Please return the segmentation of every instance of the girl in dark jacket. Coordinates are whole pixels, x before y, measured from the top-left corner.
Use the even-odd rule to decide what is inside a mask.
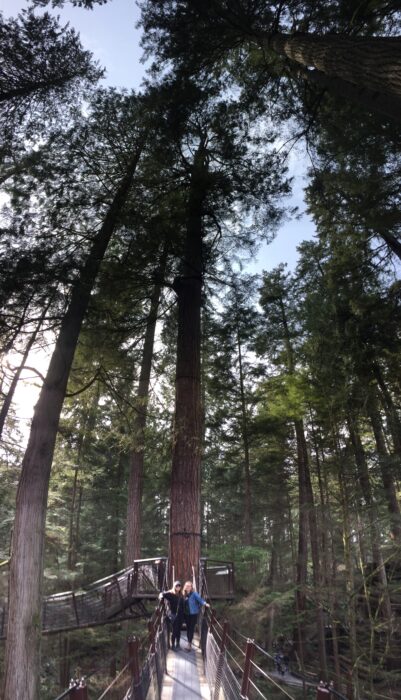
[[[167,616],[169,628],[171,635],[171,645],[172,649],[180,649],[180,641],[181,629],[184,617],[184,605],[183,596],[181,590],[182,589],[180,581],[175,581],[172,589],[159,593],[159,600],[168,600],[169,612]]]

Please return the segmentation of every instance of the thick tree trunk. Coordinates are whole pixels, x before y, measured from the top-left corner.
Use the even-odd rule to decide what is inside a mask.
[[[268,36],[263,33],[257,36],[260,43],[294,62],[294,70],[290,69],[297,76],[307,80],[343,99],[348,99],[370,110],[385,115],[398,123],[401,119],[401,37],[351,37],[343,35],[332,35],[320,36],[298,33],[290,35],[278,33]]]
[[[359,86],[363,86],[370,90],[401,97],[401,37],[360,37],[330,34],[322,36],[311,34],[296,33],[291,35],[278,33],[266,37],[261,35],[260,39],[267,41],[269,48],[299,64],[308,68],[314,68],[331,77],[336,77]]]
[[[389,466],[390,455],[388,454],[385,441],[380,413],[378,408],[376,396],[371,395],[368,402],[368,413],[372,426],[376,444],[385,495],[390,516],[390,526],[392,538],[398,542],[401,538],[401,516],[394,479]]]
[[[242,429],[242,438],[244,453],[244,535],[243,542],[245,546],[253,546],[252,515],[252,492],[250,466],[248,421],[245,391],[241,344],[239,328],[237,322],[237,344],[238,350],[240,401],[241,399]]]
[[[316,85],[321,89],[329,92],[343,100],[348,100],[374,113],[385,116],[395,122],[399,123],[401,119],[401,98],[393,95],[389,95],[369,90],[365,87],[348,82],[342,79],[329,76],[317,70],[312,70],[299,66],[294,66],[294,69],[289,72]],[[380,232],[380,234],[394,253],[401,257],[400,247],[397,241],[391,235]]]
[[[52,461],[60,416],[69,375],[83,319],[88,306],[92,289],[101,263],[131,186],[140,155],[140,150],[133,157],[121,182],[101,228],[95,238],[87,260],[78,279],[73,287],[69,307],[63,320],[45,380],[35,410],[18,488],[10,570],[10,591],[5,670],[4,700],[19,698],[26,700],[37,700],[39,693],[42,583],[45,524],[48,488]]]
[[[197,571],[200,555],[201,533],[200,476],[201,455],[202,417],[200,374],[201,325],[202,257],[202,227],[203,205],[206,192],[205,175],[207,171],[204,144],[201,143],[194,158],[189,197],[184,261],[181,276],[176,279],[174,285],[178,300],[178,327],[176,373],[175,419],[174,428],[171,485],[170,518],[170,566],[174,565],[177,578],[183,579],[191,577],[193,568]]]
[[[130,469],[128,485],[128,495],[126,529],[125,566],[128,566],[141,557],[142,515],[143,474],[144,460],[144,444],[147,415],[149,389],[153,354],[155,332],[162,285],[158,284],[154,287],[151,299],[145,334],[137,396],[137,411],[133,426],[135,445],[131,452],[130,459]],[[158,276],[163,279],[167,255],[163,253]]]
[[[15,372],[12,380],[5,397],[4,402],[0,411],[0,440],[7,417],[21,373],[25,366],[30,352],[36,339],[42,325],[49,306],[49,304],[47,304],[38,322],[38,323],[29,340],[24,351],[21,363]]]

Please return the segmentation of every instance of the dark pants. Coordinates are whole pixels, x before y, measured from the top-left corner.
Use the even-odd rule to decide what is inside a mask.
[[[191,615],[185,615],[185,620],[187,631],[187,638],[189,643],[192,643],[195,627],[197,622],[198,614],[195,614]]]
[[[171,636],[171,646],[174,647],[175,645],[178,646],[180,642],[181,631],[183,620],[182,614],[181,616],[177,616],[167,617],[168,631]]]

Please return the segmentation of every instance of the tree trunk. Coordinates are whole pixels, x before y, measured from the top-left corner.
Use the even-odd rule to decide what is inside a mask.
[[[380,398],[385,411],[393,443],[394,452],[401,457],[401,422],[391,394],[383,377],[381,369],[376,363],[373,368],[374,375],[380,389]]]
[[[393,476],[389,467],[389,461],[390,457],[387,451],[379,409],[378,409],[376,396],[370,396],[367,409],[372,426],[376,444],[385,495],[390,516],[390,523],[391,535],[394,540],[399,542],[401,538],[401,515]]]
[[[202,141],[195,155],[192,169],[187,218],[185,252],[181,276],[175,279],[174,286],[178,299],[178,327],[176,373],[175,419],[174,428],[171,485],[170,518],[170,566],[174,565],[177,578],[184,579],[192,576],[192,566],[197,572],[200,555],[201,531],[200,477],[202,422],[200,375],[202,265],[202,226],[203,204],[206,193],[206,179],[207,167],[204,143]]]
[[[68,553],[67,566],[70,571],[75,570],[78,551],[78,540],[79,528],[80,508],[82,497],[82,484],[79,483],[79,473],[81,469],[82,460],[82,456],[85,452],[87,442],[90,438],[96,421],[96,410],[99,402],[100,392],[99,384],[89,408],[84,417],[83,423],[78,440],[76,455],[76,466],[74,470],[74,475],[71,500],[69,523]]]
[[[130,459],[130,469],[128,485],[128,495],[126,529],[125,566],[128,566],[141,557],[142,515],[143,474],[144,458],[144,444],[147,415],[149,388],[153,356],[154,340],[161,290],[161,285],[157,283],[154,287],[151,299],[145,334],[137,396],[137,411],[133,425],[135,445],[131,452]],[[160,280],[164,276],[167,253],[163,252],[159,270]]]
[[[285,34],[281,33],[275,33],[269,36],[261,33],[258,38],[272,50],[307,68],[313,68],[332,78],[340,78],[346,82],[388,95],[401,97],[401,37],[353,37],[342,35],[331,34],[320,36],[304,33]]]
[[[238,320],[237,322],[237,337],[238,357],[239,369],[241,410],[242,418],[242,437],[244,453],[244,535],[243,542],[245,546],[253,546],[252,515],[252,506],[251,483],[249,447],[248,421],[244,381],[243,365],[242,360],[242,352]]]
[[[303,672],[304,660],[304,645],[305,641],[304,620],[306,605],[307,572],[308,554],[308,521],[307,498],[307,490],[305,468],[307,457],[304,447],[303,429],[298,420],[295,424],[297,447],[297,456],[299,503],[298,549],[296,569],[296,610],[298,621],[298,652],[301,663],[301,669]]]
[[[380,583],[381,591],[381,612],[387,624],[387,634],[391,635],[392,617],[392,612],[387,580],[386,570],[380,545],[380,537],[378,527],[378,514],[374,503],[365,455],[357,427],[356,422],[352,416],[349,416],[347,421],[351,442],[353,447],[361,491],[366,504],[369,526],[373,559],[376,568]]]
[[[356,604],[354,574],[354,565],[352,549],[352,539],[353,535],[350,518],[350,506],[348,496],[348,491],[343,468],[340,449],[337,445],[338,471],[338,481],[340,489],[342,512],[343,536],[344,555],[346,574],[347,607],[349,626],[349,662],[350,676],[352,680],[353,688],[347,697],[359,699],[358,655],[356,624]],[[338,445],[337,438],[335,443]]]
[[[298,606],[303,605],[302,611],[305,606],[305,594],[301,594],[302,587],[306,590],[307,570],[307,541],[307,531],[309,525],[313,571],[313,580],[316,609],[316,619],[320,672],[322,679],[327,679],[327,667],[325,633],[323,609],[321,599],[321,574],[318,537],[318,530],[310,472],[309,460],[302,419],[295,419],[294,424],[297,441],[297,451],[299,494],[299,542],[297,576],[297,583],[299,599]],[[284,331],[284,338],[287,355],[287,365],[289,373],[293,374],[295,370],[295,361],[283,298],[280,298],[280,306]]]
[[[40,650],[43,559],[47,498],[51,467],[58,427],[68,379],[83,319],[88,306],[92,289],[110,239],[117,224],[119,215],[129,193],[140,155],[139,149],[132,159],[114,197],[103,224],[95,238],[86,262],[78,279],[73,286],[70,303],[62,323],[48,370],[35,410],[28,444],[23,461],[20,481],[18,485],[10,571],[10,594],[5,669],[4,700],[19,698],[26,700],[37,700],[39,693]]]

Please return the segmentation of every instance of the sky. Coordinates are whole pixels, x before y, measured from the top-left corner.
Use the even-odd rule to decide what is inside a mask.
[[[92,10],[87,10],[67,4],[65,8],[53,10],[49,7],[45,9],[58,16],[62,25],[68,23],[79,32],[83,46],[91,51],[102,67],[106,68],[105,83],[119,88],[138,89],[145,74],[145,67],[141,62],[142,50],[140,46],[141,31],[135,27],[139,17],[139,10],[134,0],[112,0],[104,5],[98,5]],[[294,269],[297,259],[297,247],[302,240],[309,239],[314,235],[314,225],[307,215],[303,214],[300,219],[292,219],[283,224],[273,242],[268,245],[261,245],[257,258],[247,265],[246,270],[253,274],[272,269],[281,263],[287,263],[289,269]],[[22,431],[26,435],[39,390],[38,379],[33,377],[32,373],[27,373],[25,380],[20,382],[15,398],[17,413]],[[293,149],[289,163],[289,175],[293,177],[293,194],[287,201],[289,208],[297,206],[300,213],[304,212],[303,191],[306,170],[308,166],[304,152],[300,149]],[[0,7],[6,17],[15,16],[30,5],[26,0],[0,0]],[[29,359],[28,364],[35,367],[43,374],[48,363],[49,355],[38,352]],[[9,358],[11,364],[18,364],[18,356]],[[44,12],[38,8],[35,12]]]

